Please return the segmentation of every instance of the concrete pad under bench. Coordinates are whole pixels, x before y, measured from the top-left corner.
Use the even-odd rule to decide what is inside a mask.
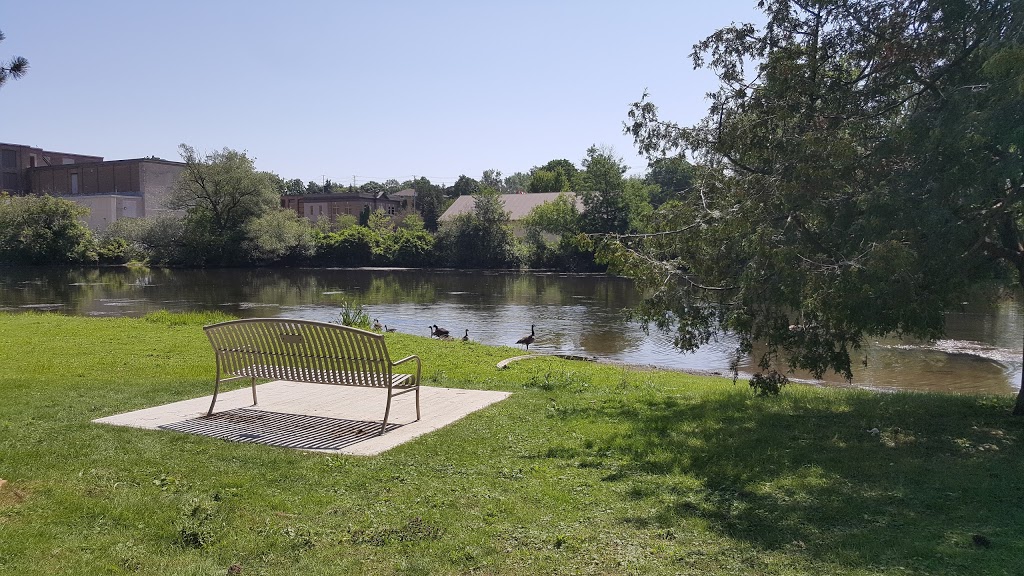
[[[238,441],[261,443],[323,452],[356,455],[374,455],[454,422],[471,413],[508,397],[510,393],[505,392],[429,387],[421,386],[421,419],[416,421],[415,397],[412,393],[393,399],[387,432],[378,437],[387,394],[385,389],[274,381],[256,386],[260,405],[253,407],[250,387],[220,393],[213,416],[205,417],[213,396],[206,396],[93,420],[98,423],[149,429],[176,429]],[[288,438],[275,440],[261,437],[260,422],[281,421],[281,417],[291,418],[283,424],[294,428]],[[256,426],[248,432],[240,432],[241,428],[229,428],[234,424]]]

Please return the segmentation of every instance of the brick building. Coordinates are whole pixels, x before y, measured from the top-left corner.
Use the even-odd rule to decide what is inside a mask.
[[[407,211],[408,202],[404,202],[399,199],[393,199],[384,194],[378,195],[367,193],[331,193],[325,194],[287,195],[281,197],[281,207],[294,211],[314,223],[322,219],[326,219],[333,223],[342,215],[349,215],[358,218],[364,209],[370,212],[380,210],[389,215],[394,220],[404,215]]]
[[[153,217],[166,212],[165,201],[185,164],[158,159],[139,159],[104,161],[102,157],[54,152],[23,145],[0,143],[0,188],[9,193],[17,195],[49,195],[73,201],[90,209],[86,222],[90,228],[100,230],[121,218]]]

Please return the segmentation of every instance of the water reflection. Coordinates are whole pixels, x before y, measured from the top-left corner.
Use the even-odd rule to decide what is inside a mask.
[[[257,269],[215,270],[13,268],[0,270],[0,310],[51,310],[74,315],[113,316],[139,316],[155,311],[219,310],[241,317],[284,316],[326,321],[336,321],[344,302],[362,304],[370,315],[398,331],[428,336],[430,324],[440,325],[459,338],[468,328],[472,340],[485,343],[511,345],[537,325],[536,341],[529,349],[592,355],[608,360],[727,375],[737,342],[726,334],[692,354],[681,354],[673,348],[671,335],[653,330],[648,334],[626,319],[625,311],[640,301],[630,281],[618,278],[567,274],[346,269],[266,270]],[[947,316],[947,339],[932,343],[880,338],[869,341],[855,358],[855,385],[876,388],[1011,393],[1020,385],[1022,317],[1017,299],[990,300],[981,299]],[[756,371],[751,358],[742,358],[739,364],[742,374]],[[846,385],[840,377],[825,376],[825,382]]]

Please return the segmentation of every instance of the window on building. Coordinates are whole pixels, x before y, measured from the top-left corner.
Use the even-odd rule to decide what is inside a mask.
[[[393,216],[396,214],[396,210],[394,205],[388,205],[386,209],[386,213],[389,215]]]
[[[62,164],[66,165],[75,164],[75,160],[72,158],[64,157],[62,160]]]
[[[29,167],[36,167],[36,157],[34,154],[30,154],[29,157]]]
[[[14,150],[4,149],[0,155],[0,167],[7,169],[13,169],[17,168],[17,152]]]

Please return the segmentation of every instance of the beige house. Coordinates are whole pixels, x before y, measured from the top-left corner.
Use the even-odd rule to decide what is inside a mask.
[[[520,238],[524,237],[526,232],[521,222],[535,207],[556,200],[562,193],[575,203],[577,210],[582,212],[584,207],[581,198],[573,192],[555,192],[553,193],[542,193],[504,194],[498,195],[513,227],[514,234]],[[459,215],[473,212],[475,204],[475,196],[468,195],[458,197],[438,219],[441,224],[452,220]]]

